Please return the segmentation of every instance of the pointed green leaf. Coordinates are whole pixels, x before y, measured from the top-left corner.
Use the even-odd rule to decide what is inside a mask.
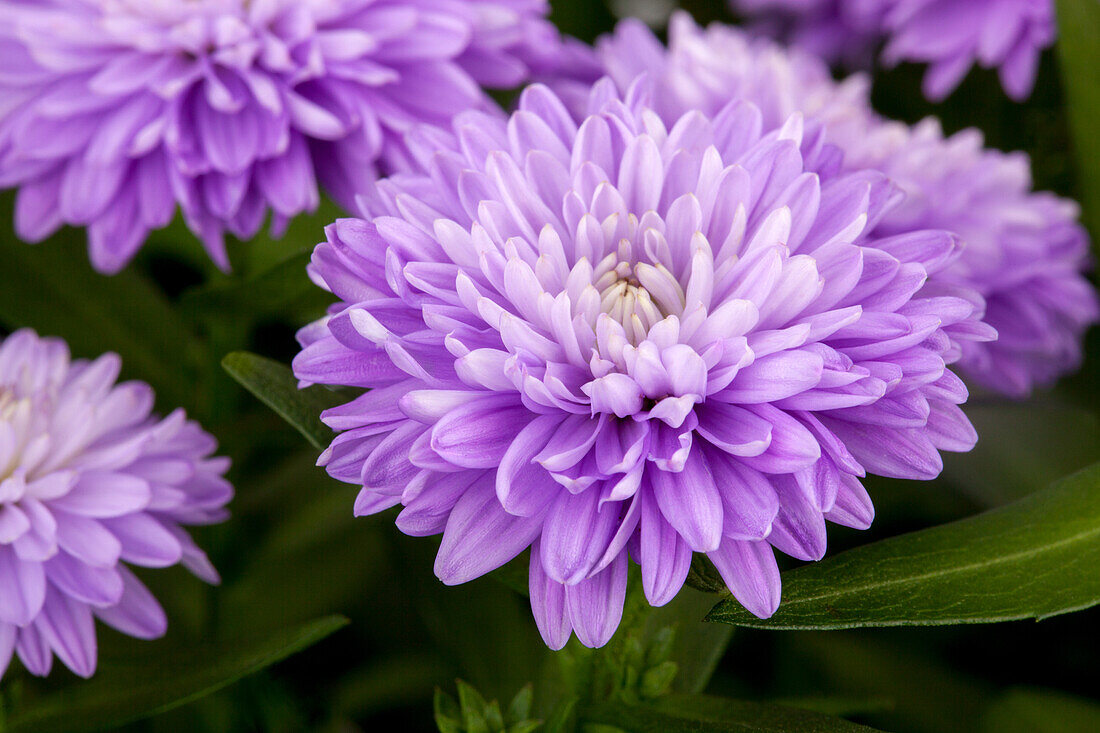
[[[222,362],[223,367],[231,376],[295,428],[317,449],[324,449],[332,439],[333,432],[321,422],[319,416],[322,411],[343,401],[338,395],[320,386],[313,386],[301,391],[290,369],[277,361],[246,352],[234,352],[227,355]]]
[[[1058,51],[1074,141],[1086,221],[1095,234],[1100,234],[1100,137],[1096,133],[1096,120],[1100,118],[1100,42],[1100,4],[1093,0],[1056,0],[1059,34]]]
[[[718,664],[735,629],[726,625],[703,623],[703,618],[716,602],[713,594],[684,587],[671,602],[662,607],[653,609],[647,612],[646,628],[655,634],[664,628],[673,626],[677,629],[666,658],[677,663],[678,671],[671,688],[674,693],[700,694],[706,687]]]
[[[783,600],[777,613],[770,619],[757,619],[730,598],[716,605],[707,620],[756,628],[819,630],[866,627],[984,623],[1032,618],[1040,619],[1087,608],[1100,602],[1100,495],[1100,463],[1015,503],[974,517],[870,544],[784,574]]]
[[[486,721],[489,729],[495,733],[503,730],[505,726],[504,717],[498,701],[492,700],[484,709]]]
[[[529,719],[533,705],[534,687],[532,683],[528,683],[518,691],[510,703],[507,710],[507,718],[508,722],[513,723],[525,721]]]
[[[90,681],[79,681],[64,689],[36,700],[10,717],[5,733],[75,733],[116,728],[126,723],[161,713],[205,696],[305,649],[346,625],[349,620],[339,616],[330,616],[282,631],[258,641],[211,643],[166,651],[153,643],[140,656],[117,661],[102,659],[98,674]]]
[[[487,702],[484,698],[474,687],[460,679],[456,683],[465,729],[468,733],[487,733],[490,727],[486,717]]]
[[[540,730],[543,725],[542,721],[536,720],[528,720],[515,723],[507,728],[507,733],[534,733],[534,731]]]
[[[581,722],[612,725],[637,733],[868,733],[874,729],[810,711],[776,705],[747,702],[701,695],[675,695],[651,704],[636,706],[619,703],[602,703],[589,706],[580,712]]]
[[[713,564],[704,554],[695,553],[692,558],[686,584],[697,590],[707,593],[723,593],[727,591],[726,586]]]
[[[559,702],[546,722],[545,733],[572,733],[576,726],[578,700],[577,696],[570,696]]]
[[[461,733],[463,727],[461,723],[462,713],[458,703],[448,694],[441,689],[437,687],[433,699],[434,720],[440,733]]]

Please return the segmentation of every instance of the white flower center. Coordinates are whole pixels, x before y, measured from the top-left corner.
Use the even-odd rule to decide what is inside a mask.
[[[593,274],[594,286],[601,296],[601,310],[623,326],[629,341],[634,345],[641,343],[653,326],[668,316],[681,314],[685,303],[683,289],[672,273],[661,264],[654,265],[634,260],[631,243],[624,239],[620,244],[618,252],[607,255],[595,269]]]
[[[11,389],[0,386],[0,424],[11,440],[0,443],[0,484],[4,483],[20,465],[23,451],[26,446],[27,432],[29,427],[31,412],[31,402],[29,398],[18,399]],[[0,490],[0,505],[4,501],[3,496],[4,492]]]
[[[9,389],[4,387],[0,387],[0,421],[8,421],[14,412],[16,403],[14,393]]]

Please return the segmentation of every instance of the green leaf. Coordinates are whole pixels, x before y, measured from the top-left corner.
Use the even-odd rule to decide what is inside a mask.
[[[697,590],[708,593],[723,593],[727,592],[726,586],[713,564],[706,556],[700,553],[695,553],[692,558],[686,583]]]
[[[714,604],[714,595],[689,588],[683,588],[671,602],[660,608],[651,609],[646,615],[646,629],[654,633],[665,627],[676,626],[676,631],[666,658],[678,664],[678,672],[672,683],[672,692],[696,694],[702,692],[706,687],[728,645],[734,629],[726,625],[702,623],[703,618]]]
[[[678,663],[671,661],[665,661],[645,671],[642,677],[640,689],[641,695],[646,698],[657,698],[668,692],[678,671]]]
[[[494,732],[503,731],[505,724],[503,714],[498,701],[494,700],[486,706],[484,711],[489,730]]]
[[[619,703],[602,703],[589,706],[580,711],[581,722],[613,725],[637,733],[866,733],[874,729],[806,710],[699,695],[678,695],[665,698],[656,703],[636,707]]]
[[[275,634],[259,641],[210,643],[167,651],[155,644],[138,656],[118,661],[103,659],[96,677],[87,682],[82,681],[34,701],[11,717],[6,733],[73,733],[109,729],[172,709],[205,696],[282,660],[316,643],[346,625],[349,620],[339,616],[329,616]]]
[[[818,695],[814,696],[789,697],[770,700],[776,704],[808,710],[824,714],[843,717],[888,711],[892,711],[896,707],[894,699],[885,696],[857,697],[850,697]]]
[[[784,574],[784,598],[777,613],[770,619],[757,619],[730,598],[718,604],[707,620],[756,628],[820,630],[867,627],[984,623],[1032,618],[1041,619],[1094,606],[1100,599],[1100,491],[1100,463],[1015,503],[974,517],[866,545]]]
[[[650,641],[650,645],[647,651],[645,663],[649,666],[655,666],[660,664],[669,660],[673,650],[676,637],[675,629],[672,627],[664,627],[654,634]]]
[[[1058,50],[1063,83],[1068,101],[1068,111],[1075,144],[1086,222],[1095,234],[1100,234],[1100,137],[1096,133],[1096,120],[1100,118],[1100,42],[1100,5],[1094,0],[1056,0],[1059,34]]]
[[[224,357],[222,366],[231,376],[295,428],[317,449],[324,449],[333,437],[332,431],[320,421],[319,416],[322,411],[341,402],[340,396],[320,386],[313,386],[303,390],[298,389],[297,381],[288,367],[276,361],[246,352],[233,352]]]
[[[1075,697],[1058,691],[1020,687],[1011,689],[989,706],[982,720],[982,733],[1094,733],[1100,730],[1100,703]]]
[[[490,727],[486,717],[487,702],[474,687],[460,679],[456,683],[465,731],[469,733],[488,733]]]
[[[545,733],[571,733],[575,730],[577,715],[578,697],[570,696],[559,702],[546,722],[545,727]]]
[[[433,703],[434,720],[440,733],[460,733],[464,730],[461,721],[462,713],[458,703],[448,694],[441,689],[437,687],[434,694]]]
[[[9,328],[32,327],[44,336],[59,336],[67,340],[75,356],[91,358],[111,349],[122,357],[124,374],[150,382],[166,405],[194,407],[192,394],[201,343],[155,286],[132,269],[109,277],[98,274],[89,266],[82,235],[68,230],[39,245],[28,245],[12,237],[0,236],[0,255],[6,275],[0,291],[0,322]],[[7,213],[8,206],[0,206],[0,211]]]
[[[537,720],[527,720],[512,724],[512,725],[507,728],[507,733],[533,733],[542,728],[544,722]]]
[[[528,683],[518,691],[508,706],[507,715],[507,719],[510,723],[526,721],[530,717],[533,704],[534,690],[532,683]]]

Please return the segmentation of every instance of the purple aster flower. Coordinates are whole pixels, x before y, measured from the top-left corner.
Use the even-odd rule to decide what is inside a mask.
[[[910,61],[930,64],[923,88],[928,99],[941,100],[957,87],[974,63],[998,70],[1004,89],[1017,101],[1029,96],[1033,88],[1041,52],[1053,43],[1056,33],[1053,0],[730,0],[735,9],[764,16],[757,29],[779,36],[831,60],[860,61],[884,38],[886,42],[882,57],[887,64]]]
[[[960,369],[980,384],[1012,396],[1026,396],[1035,385],[1047,385],[1080,364],[1082,333],[1098,318],[1097,296],[1082,273],[1088,264],[1088,237],[1078,222],[1078,205],[1047,193],[1033,193],[1027,156],[985,149],[979,132],[971,129],[946,138],[934,118],[913,127],[880,118],[871,108],[867,80],[859,74],[838,84],[818,58],[719,24],[701,30],[686,14],[677,14],[671,23],[668,49],[642,24],[624,20],[615,33],[598,42],[598,60],[622,90],[639,74],[646,73],[656,87],[657,109],[667,125],[693,108],[712,115],[733,99],[746,99],[761,108],[765,129],[777,126],[797,111],[809,116],[811,126],[824,124],[826,141],[845,152],[845,170],[875,169],[884,173],[907,194],[904,202],[884,214],[874,229],[882,237],[923,227],[958,232],[965,244],[962,256],[934,276],[938,281],[963,284],[979,292],[988,303],[986,321],[1000,333],[998,341],[964,343]],[[567,96],[575,97],[583,84],[562,80]]]
[[[327,318],[303,329],[294,371],[303,382],[368,387],[366,394],[322,416],[339,434],[319,460],[334,478],[362,486],[354,511],[362,516],[401,504],[397,527],[411,535],[444,534],[434,569],[444,584],[463,583],[496,568],[530,547],[530,593],[533,614],[547,645],[560,649],[573,631],[589,647],[607,643],[621,620],[629,557],[640,564],[644,592],[652,605],[668,603],[685,581],[693,551],[708,554],[741,604],[762,617],[776,611],[781,588],[773,548],[807,561],[823,557],[827,521],[867,528],[874,511],[859,478],[868,473],[928,480],[941,472],[940,450],[969,451],[977,437],[960,409],[967,389],[945,365],[959,357],[961,341],[993,337],[978,320],[981,298],[963,287],[928,281],[958,254],[954,235],[923,229],[878,239],[868,233],[900,200],[880,172],[827,173],[832,154],[804,133],[800,116],[769,133],[756,106],[733,101],[710,116],[694,110],[667,124],[651,107],[642,81],[620,98],[608,80],[593,90],[589,115],[578,125],[559,98],[542,85],[527,89],[511,119],[471,111],[457,118],[454,139],[429,129],[409,139],[425,171],[390,177],[364,196],[365,219],[338,220],[314,254],[310,275],[339,298]]]
[[[217,572],[181,526],[213,523],[222,520],[233,489],[223,478],[229,459],[209,457],[216,447],[214,439],[178,410],[163,419],[151,414],[154,397],[149,385],[139,382],[116,383],[121,360],[109,353],[93,361],[71,361],[66,343],[21,329],[0,343],[0,677],[16,652],[29,672],[43,677],[49,673],[54,654],[75,673],[86,678],[95,672],[97,654],[94,617],[125,634],[146,640],[164,634],[167,622],[162,608],[126,564],[156,569],[181,563],[206,582],[218,583]]]
[[[223,239],[225,231],[246,240],[256,233],[270,210],[277,233],[291,217],[318,206],[318,183],[346,208],[381,169],[399,169],[407,158],[401,135],[414,124],[447,124],[461,110],[492,105],[477,83],[509,88],[578,54],[574,46],[561,47],[555,28],[546,21],[547,0],[167,0],[0,0],[0,50],[5,60],[0,87],[0,187],[19,187],[15,224],[22,239],[39,241],[63,224],[87,226],[92,263],[103,272],[115,272],[126,264],[152,230],[167,225],[178,206],[218,266],[229,267]]]

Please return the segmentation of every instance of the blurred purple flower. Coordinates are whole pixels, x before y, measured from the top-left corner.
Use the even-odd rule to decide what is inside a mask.
[[[460,111],[492,104],[477,85],[511,87],[576,55],[575,46],[562,46],[555,28],[546,21],[547,0],[99,0],[0,0],[0,52],[5,60],[0,83],[0,187],[19,187],[15,221],[20,238],[37,242],[64,224],[87,226],[92,264],[102,272],[116,272],[130,260],[150,231],[167,225],[178,207],[219,267],[229,267],[223,239],[225,230],[245,240],[255,235],[270,210],[277,233],[291,217],[318,206],[318,182],[344,207],[382,170],[399,169],[407,159],[401,135],[416,123],[447,124]]]
[[[623,90],[642,72],[655,84],[657,108],[667,125],[692,108],[713,114],[734,98],[747,100],[762,109],[765,129],[775,128],[795,112],[807,114],[810,126],[824,124],[826,140],[844,151],[846,170],[875,169],[884,173],[906,193],[905,201],[884,214],[875,227],[875,235],[885,236],[921,228],[943,229],[960,234],[965,246],[961,257],[933,277],[940,282],[961,284],[977,290],[987,301],[986,321],[1000,333],[998,341],[964,343],[960,369],[981,385],[1015,397],[1026,396],[1034,386],[1048,385],[1080,363],[1082,334],[1098,317],[1097,295],[1082,273],[1088,264],[1088,237],[1078,222],[1078,205],[1050,194],[1033,192],[1027,156],[984,148],[980,131],[970,129],[946,138],[934,118],[913,127],[880,118],[871,108],[867,79],[857,74],[838,84],[820,59],[796,49],[787,49],[721,24],[701,29],[685,14],[677,14],[671,23],[668,49],[641,23],[626,21],[596,45],[599,62]],[[567,97],[576,99],[587,84],[565,80],[557,83]]]
[[[1056,33],[1053,0],[730,0],[734,8],[759,19],[756,29],[782,38],[833,61],[862,62],[884,38],[883,60],[890,66],[905,60],[930,64],[924,83],[925,96],[937,102],[956,88],[974,64],[998,70],[1004,88],[1011,97],[1020,101],[1031,95],[1041,52],[1053,43]]]
[[[154,393],[144,382],[115,383],[121,366],[118,356],[109,353],[91,362],[71,361],[66,343],[22,329],[0,343],[0,677],[16,652],[29,672],[43,677],[49,673],[55,653],[77,675],[88,677],[95,672],[97,652],[93,617],[130,636],[146,639],[163,635],[167,622],[161,606],[124,563],[157,569],[181,563],[206,582],[218,583],[218,574],[181,526],[221,522],[233,489],[223,478],[229,459],[209,457],[216,447],[214,439],[178,410],[163,419],[151,414]]]
[[[939,450],[969,451],[977,437],[960,409],[967,389],[945,366],[959,356],[959,341],[994,337],[978,320],[981,298],[963,287],[925,282],[957,256],[956,238],[947,232],[919,230],[880,239],[867,234],[900,200],[880,172],[835,173],[836,156],[794,118],[769,133],[756,106],[734,101],[709,116],[696,110],[666,124],[651,108],[643,82],[620,97],[609,80],[593,90],[589,116],[578,126],[560,99],[542,85],[527,89],[511,119],[471,111],[458,116],[454,139],[428,128],[409,140],[425,171],[392,176],[363,197],[366,219],[340,219],[314,254],[310,276],[340,299],[327,318],[303,329],[294,371],[303,382],[370,388],[364,395],[323,415],[339,434],[319,460],[334,478],[363,486],[354,510],[363,516],[403,503],[397,527],[411,535],[444,534],[434,570],[444,584],[466,583],[531,548],[530,585],[533,613],[547,645],[560,649],[573,631],[588,647],[606,644],[620,623],[630,556],[640,564],[644,592],[652,605],[668,603],[684,583],[693,551],[708,554],[741,604],[760,617],[774,613],[781,596],[773,547],[805,561],[823,557],[827,520],[864,529],[874,512],[860,479],[866,473],[930,480],[942,470]]]

